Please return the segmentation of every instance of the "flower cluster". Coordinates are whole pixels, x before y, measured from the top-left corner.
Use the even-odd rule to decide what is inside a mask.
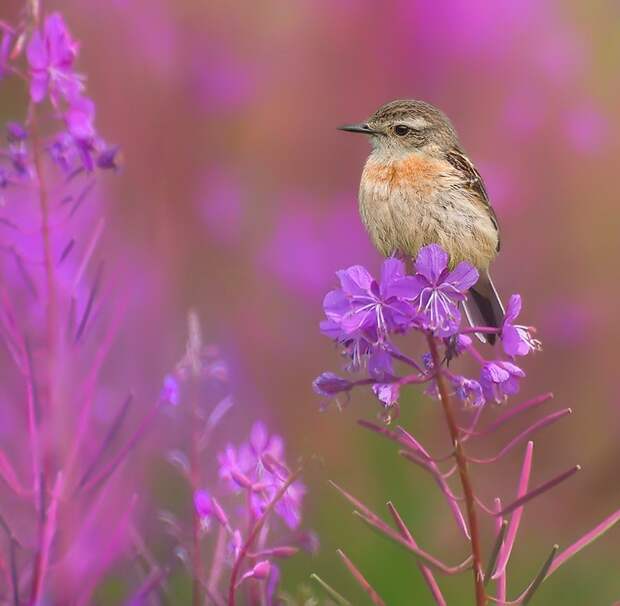
[[[355,509],[359,519],[413,554],[437,606],[447,604],[434,574],[455,575],[472,569],[477,606],[484,606],[491,599],[499,604],[527,604],[544,580],[569,559],[620,520],[620,509],[559,554],[557,545],[529,584],[513,601],[507,599],[507,569],[525,504],[565,481],[581,469],[577,464],[529,490],[534,434],[571,413],[570,407],[550,413],[523,429],[494,455],[483,459],[469,455],[468,446],[551,399],[552,394],[544,394],[505,411],[481,428],[485,416],[498,413],[497,409],[484,404],[503,403],[517,393],[525,373],[514,360],[541,348],[532,328],[516,323],[521,309],[520,295],[510,297],[501,327],[463,326],[459,305],[466,301],[468,291],[478,281],[478,271],[463,261],[451,270],[447,253],[434,243],[421,249],[415,261],[415,274],[407,275],[402,260],[386,259],[378,282],[360,265],[338,272],[340,288],[327,294],[323,303],[327,319],[321,325],[322,332],[339,344],[346,359],[345,370],[359,377],[345,377],[326,371],[314,381],[315,392],[330,399],[351,392],[355,387],[369,386],[384,407],[382,424],[360,419],[359,425],[396,443],[399,454],[431,475],[445,499],[458,530],[466,540],[471,556],[459,564],[449,565],[417,546],[412,532],[390,500],[388,508],[394,527],[340,486],[333,484]],[[424,385],[426,394],[439,400],[450,438],[450,453],[437,456],[402,426],[387,427],[395,417],[401,389],[411,384]],[[491,503],[475,491],[471,476],[473,466],[493,464],[527,440],[515,498],[505,506],[497,495]],[[385,602],[343,550],[337,551],[345,566],[376,605]],[[484,559],[478,519],[479,511],[491,515],[496,539]],[[429,350],[418,358],[402,351],[397,341],[417,333]],[[471,334],[483,339],[485,333],[499,338],[504,355],[488,347],[489,360],[475,347]],[[468,355],[476,368],[474,377],[455,373],[456,359]],[[312,576],[321,588],[341,603],[348,603],[325,580]],[[463,497],[455,496],[458,490],[449,483],[458,476]],[[490,594],[489,582],[495,583],[495,595]]]
[[[104,169],[117,169],[118,146],[109,146],[98,134],[94,126],[95,104],[85,93],[85,78],[75,70],[75,63],[78,56],[79,46],[73,39],[60,13],[54,13],[47,16],[41,29],[34,30],[26,46],[27,74],[21,74],[29,80],[30,98],[34,104],[39,105],[48,100],[51,106],[54,118],[62,124],[62,128],[47,141],[46,146],[51,157],[66,174],[71,175],[83,170],[91,173],[96,167]],[[26,164],[15,164],[15,152],[19,150],[19,145],[26,137],[26,131],[22,129],[20,134],[13,139],[9,154],[15,168],[15,178],[24,177]]]
[[[479,406],[488,401],[501,402],[519,391],[519,379],[526,375],[514,362],[514,356],[523,356],[540,348],[540,343],[532,337],[532,328],[514,324],[521,309],[521,297],[516,295],[511,296],[502,326],[497,329],[490,327],[463,327],[459,305],[466,300],[468,290],[478,281],[478,270],[463,261],[450,270],[447,253],[437,245],[431,244],[421,249],[415,261],[415,274],[406,275],[404,262],[395,258],[385,259],[379,280],[375,280],[365,268],[356,266],[337,272],[341,288],[329,292],[324,299],[325,320],[321,323],[321,331],[341,345],[348,362],[345,368],[350,371],[365,371],[366,377],[353,381],[326,371],[314,383],[315,391],[326,398],[348,392],[357,384],[371,384],[373,391],[385,407],[397,405],[401,386],[413,382],[431,382],[429,393],[434,393],[432,382],[433,371],[428,354],[417,360],[410,358],[398,348],[395,341],[399,336],[413,331],[442,337],[448,346],[448,355],[454,357],[466,352],[474,358],[480,367],[478,376],[470,378],[449,372],[454,395],[468,405]],[[477,332],[498,332],[507,359],[486,360],[474,349],[469,335]],[[396,361],[414,370],[413,374],[400,375],[393,369]]]
[[[171,417],[187,421],[180,427],[192,427],[191,435],[183,441],[188,447],[171,451],[168,459],[180,468],[193,494],[193,528],[191,534],[184,531],[185,523],[167,511],[161,516],[177,541],[177,553],[183,555],[191,575],[197,583],[196,592],[206,583],[208,595],[219,603],[227,595],[229,604],[234,604],[238,593],[245,589],[249,597],[259,595],[266,604],[275,604],[281,571],[275,560],[294,556],[300,549],[315,550],[316,542],[312,533],[299,532],[302,503],[306,488],[298,479],[299,472],[291,470],[287,464],[283,438],[270,434],[264,422],[254,422],[247,441],[237,446],[228,443],[217,455],[219,483],[209,483],[206,479],[212,470],[209,453],[213,433],[234,403],[227,392],[227,370],[215,348],[202,346],[198,319],[192,314],[190,318],[190,334],[185,355],[172,373],[165,377],[161,395]],[[199,559],[202,545],[215,530],[218,545],[226,545],[225,549],[216,549],[211,560],[211,569],[207,570]],[[273,524],[274,518],[279,518],[283,524]]]
[[[114,168],[116,152],[98,134],[94,126],[95,104],[85,94],[85,79],[74,70],[79,49],[60,14],[42,15],[38,2],[28,2],[18,26],[0,23],[0,84],[3,95],[10,95],[10,87],[23,87],[27,104],[5,127],[0,156],[0,268],[4,280],[0,300],[0,337],[14,365],[4,372],[5,408],[12,429],[2,438],[0,476],[13,493],[3,506],[1,528],[12,547],[0,566],[5,573],[2,596],[14,603],[89,603],[107,571],[133,548],[130,531],[137,487],[122,470],[134,465],[131,455],[155,417],[155,405],[130,415],[136,404],[113,372],[103,378],[101,371],[120,324],[120,315],[110,314],[102,296],[102,262],[98,245],[106,219],[93,193],[100,168]],[[105,420],[94,403],[105,400]]]
[[[252,508],[252,516],[258,518],[263,514],[271,501],[291,475],[284,458],[284,444],[282,438],[276,435],[269,436],[266,426],[260,422],[253,424],[249,441],[236,448],[230,444],[218,456],[220,478],[226,481],[229,489],[234,493],[247,492]],[[275,506],[275,511],[283,520],[290,529],[297,529],[301,520],[301,503],[306,489],[301,482],[294,482],[286,490]]]

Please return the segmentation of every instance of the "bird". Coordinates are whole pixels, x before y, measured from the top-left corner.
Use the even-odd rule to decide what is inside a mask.
[[[358,198],[360,215],[372,242],[384,257],[401,256],[414,259],[422,246],[434,243],[440,245],[448,254],[451,269],[464,260],[479,270],[479,278],[463,305],[468,322],[473,326],[501,327],[505,311],[489,272],[489,266],[500,250],[500,227],[481,175],[463,149],[456,131],[447,115],[430,103],[419,100],[394,100],[382,106],[364,122],[338,127],[344,131],[364,134],[369,137],[372,147],[362,172]],[[496,333],[476,333],[479,339],[492,345],[496,340]]]

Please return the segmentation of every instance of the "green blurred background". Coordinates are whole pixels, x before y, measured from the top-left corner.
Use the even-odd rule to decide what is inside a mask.
[[[489,0],[420,1],[320,0],[273,0],[233,3],[221,0],[50,0],[45,7],[62,10],[82,49],[80,68],[89,75],[89,94],[97,101],[99,130],[124,148],[124,173],[106,189],[109,256],[127,265],[148,286],[121,340],[136,355],[132,372],[145,394],[154,392],[182,351],[187,309],[199,311],[208,341],[219,344],[232,368],[236,407],[223,428],[221,440],[240,441],[254,419],[261,418],[286,438],[289,456],[307,459],[305,525],[320,533],[320,556],[301,556],[285,564],[285,587],[293,592],[315,570],[358,605],[365,599],[336,558],[335,549],[342,546],[391,605],[432,604],[412,558],[353,520],[350,507],[326,483],[331,478],[380,512],[389,498],[398,505],[421,545],[453,563],[466,554],[432,481],[397,455],[394,447],[356,426],[356,418],[374,418],[378,408],[370,396],[355,394],[348,409],[321,413],[310,382],[322,369],[338,369],[340,362],[331,344],[317,332],[323,294],[334,284],[334,271],[359,262],[376,270],[380,263],[357,218],[356,195],[359,174],[368,149],[365,141],[337,132],[336,125],[365,118],[385,101],[401,97],[427,99],[451,116],[465,147],[484,177],[502,226],[503,244],[494,272],[500,293],[524,295],[526,321],[537,325],[545,350],[525,362],[524,396],[554,390],[557,405],[574,407],[574,415],[536,437],[534,485],[578,461],[584,472],[526,510],[509,577],[510,595],[515,595],[536,571],[554,542],[566,546],[619,505],[620,412],[617,381],[619,216],[617,183],[620,133],[620,5],[617,1]],[[620,598],[618,531],[614,531],[558,572],[540,591],[537,604],[607,605]],[[402,402],[403,424],[442,453],[449,445],[433,401],[410,396]],[[496,467],[481,470],[475,478],[485,496],[514,494],[521,448]],[[445,582],[448,604],[470,604],[471,579],[467,576]],[[162,497],[177,488],[162,483],[158,465],[153,465],[153,485]],[[480,453],[493,453],[518,427],[492,438]],[[0,109],[1,119],[11,119],[21,100],[10,98]],[[19,3],[5,0],[0,17],[11,17]]]

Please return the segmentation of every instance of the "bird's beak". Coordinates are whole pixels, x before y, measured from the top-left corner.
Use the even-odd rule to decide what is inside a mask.
[[[338,130],[357,133],[361,133],[370,135],[375,134],[379,134],[379,131],[374,130],[370,128],[370,126],[366,123],[361,123],[357,124],[345,125],[337,128],[340,129]]]

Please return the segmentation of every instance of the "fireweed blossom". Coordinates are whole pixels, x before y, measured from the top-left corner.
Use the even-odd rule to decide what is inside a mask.
[[[337,273],[341,288],[330,292],[323,301],[326,320],[321,323],[321,332],[337,344],[347,360],[342,373],[324,372],[314,382],[314,391],[325,400],[351,399],[360,388],[368,388],[381,405],[378,421],[359,420],[359,425],[395,443],[399,454],[431,475],[446,500],[454,524],[471,553],[465,561],[446,563],[419,547],[394,504],[388,501],[388,509],[394,527],[339,485],[331,483],[354,507],[358,517],[385,537],[405,547],[415,558],[436,605],[447,604],[435,575],[453,575],[473,571],[473,592],[477,606],[487,605],[491,599],[500,604],[527,604],[544,580],[557,570],[561,565],[620,520],[620,509],[559,553],[555,545],[525,588],[513,598],[508,598],[507,570],[525,504],[571,477],[581,468],[575,464],[537,487],[530,489],[534,434],[571,413],[570,407],[546,414],[524,430],[520,428],[497,453],[480,459],[471,455],[468,448],[525,413],[543,405],[553,397],[549,392],[511,407],[509,400],[518,393],[526,372],[513,361],[541,349],[540,342],[531,337],[535,329],[514,323],[521,310],[521,296],[513,295],[508,302],[505,318],[500,328],[463,326],[459,307],[478,278],[477,270],[464,261],[450,271],[448,255],[438,245],[432,244],[419,250],[413,275],[405,275],[404,264],[391,258],[384,262],[380,280],[375,280],[369,271],[359,265]],[[451,441],[428,448],[403,426],[389,426],[397,418],[402,391],[416,385],[438,402],[437,411],[444,417]],[[515,479],[516,495],[484,495],[476,491],[475,476],[478,467],[499,462],[506,454],[526,444],[519,479]],[[385,603],[363,574],[342,550],[337,551],[344,565],[377,605]],[[496,347],[474,345],[473,334],[494,332],[501,338]],[[479,533],[483,514],[490,518],[495,537],[484,545]],[[416,338],[427,345],[422,355],[407,355],[405,346]],[[324,580],[313,574],[312,577],[332,598],[341,595]],[[467,373],[459,374],[462,358],[470,358]],[[356,355],[356,364],[349,362]]]
[[[85,96],[85,79],[74,70],[78,47],[60,13],[45,16],[32,9],[15,28],[0,24],[0,95],[28,99],[2,131],[0,158],[0,263],[0,335],[8,355],[3,381],[5,418],[11,425],[0,444],[0,476],[12,499],[3,501],[0,524],[3,540],[0,558],[2,598],[15,604],[90,603],[108,571],[121,561],[144,557],[135,511],[141,487],[133,453],[159,413],[159,402],[138,404],[113,372],[104,378],[100,373],[122,323],[126,297],[104,279],[98,243],[106,221],[97,186],[111,162],[99,162],[107,147],[95,128],[95,102]],[[123,273],[111,271],[114,283],[124,280]]]
[[[358,335],[376,335],[377,340],[382,340],[390,333],[404,328],[409,325],[414,314],[411,304],[403,298],[402,294],[408,292],[404,279],[404,263],[397,259],[387,259],[383,265],[380,280],[375,280],[367,270],[361,266],[354,266],[337,273],[340,283],[340,288],[327,294],[323,304],[327,320],[331,322],[330,327],[339,332],[339,338],[344,341]]]
[[[54,13],[46,17],[42,30],[36,29],[32,35],[27,47],[27,58],[30,69],[30,93],[32,100],[36,103],[40,103],[49,95],[54,105],[58,105],[61,98],[72,100],[78,97],[83,89],[82,77],[74,71],[74,63],[77,57],[79,46],[72,38],[66,26],[62,17],[59,13]]]
[[[183,432],[176,444],[185,445],[171,450],[167,459],[180,471],[186,482],[193,507],[192,517],[188,519],[164,510],[159,515],[174,542],[174,549],[192,578],[194,595],[202,604],[206,595],[215,603],[229,605],[250,603],[257,600],[270,606],[278,603],[280,572],[277,560],[292,557],[299,551],[315,544],[312,533],[300,532],[302,502],[306,489],[298,479],[300,470],[292,470],[286,461],[284,439],[271,433],[263,422],[253,423],[247,440],[238,445],[231,443],[223,447],[215,458],[210,439],[234,404],[228,390],[228,372],[216,348],[203,346],[197,317],[190,313],[189,334],[185,354],[174,370],[164,378],[161,398],[172,424],[168,430]],[[204,561],[203,552],[206,544],[215,545],[213,553]],[[216,472],[220,482],[210,481]]]

